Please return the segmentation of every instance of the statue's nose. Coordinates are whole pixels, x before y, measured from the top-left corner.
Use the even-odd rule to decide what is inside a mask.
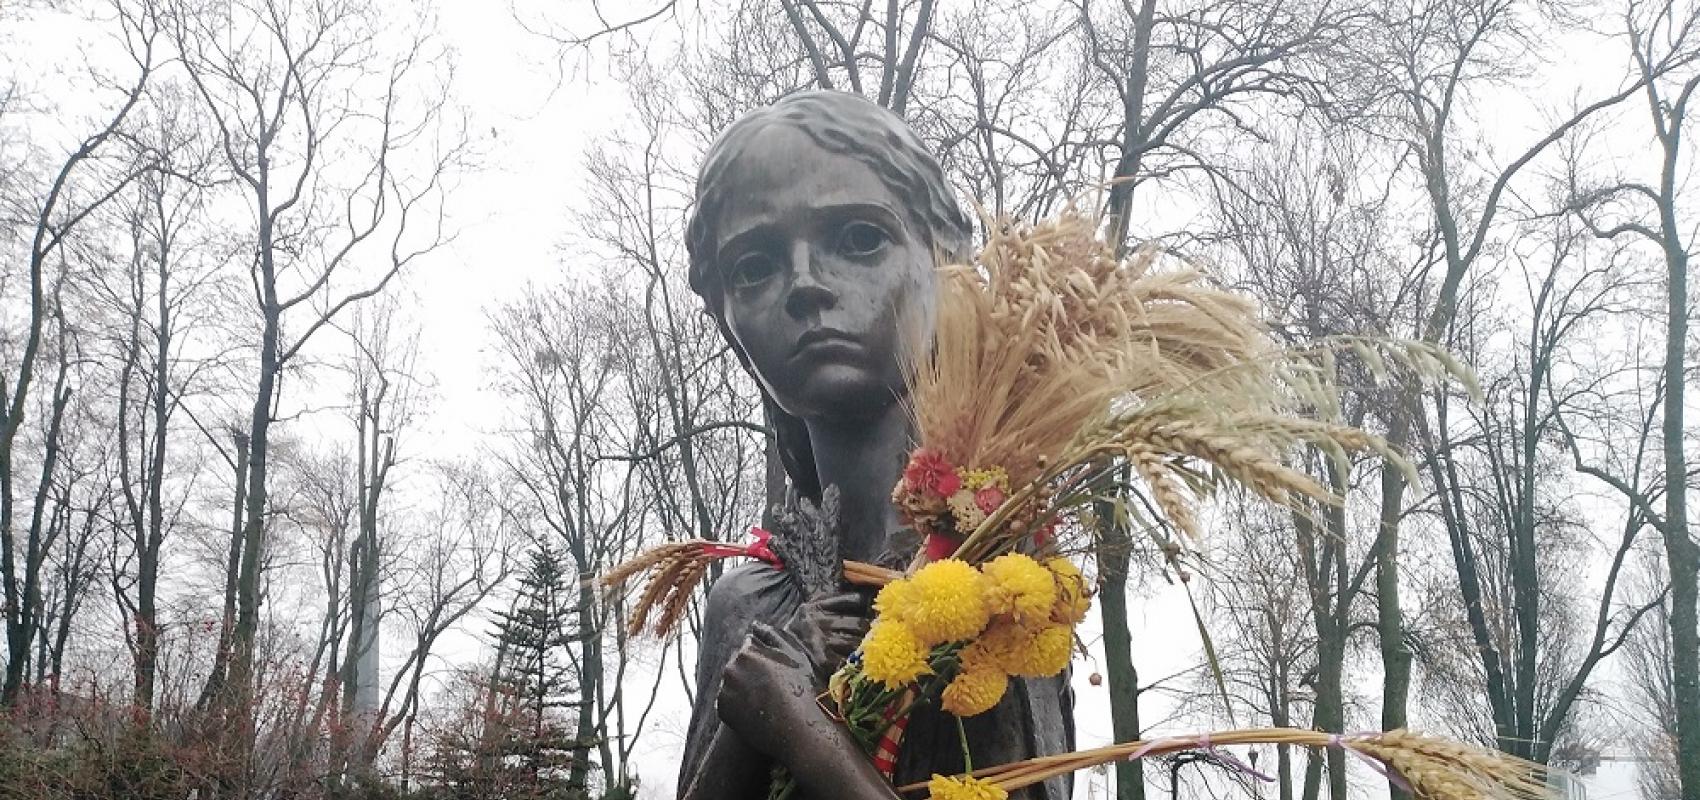
[[[833,307],[837,301],[837,295],[821,278],[813,252],[807,242],[799,242],[790,249],[792,281],[786,299],[786,307],[789,314],[796,318],[802,319],[814,313]]]

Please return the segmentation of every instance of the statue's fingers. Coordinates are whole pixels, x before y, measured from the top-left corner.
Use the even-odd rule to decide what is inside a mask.
[[[846,591],[823,597],[810,602],[818,609],[822,611],[840,615],[864,615],[871,605],[863,593],[852,591]]]
[[[799,665],[806,652],[801,640],[785,630],[760,622],[752,624],[750,639],[752,646],[768,658],[783,664],[794,667]]]
[[[854,651],[860,646],[863,637],[859,635],[834,635],[827,638],[829,651],[840,656],[845,656]]]
[[[833,619],[825,628],[828,635],[853,637],[859,639],[865,635],[870,626],[869,621],[864,618],[852,618],[841,617]]]

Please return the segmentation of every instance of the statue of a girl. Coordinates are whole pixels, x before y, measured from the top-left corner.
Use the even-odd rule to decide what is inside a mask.
[[[819,91],[792,95],[735,122],[712,145],[698,178],[695,209],[687,234],[691,284],[761,388],[796,492],[817,503],[828,485],[839,491],[838,548],[842,558],[876,562],[900,522],[889,498],[913,442],[901,364],[904,331],[930,331],[935,299],[935,255],[966,256],[972,230],[936,163],[898,116],[857,95]],[[894,792],[852,738],[816,702],[828,676],[854,650],[868,626],[868,597],[850,592],[806,600],[793,577],[764,563],[731,569],[715,583],[708,597],[697,675],[698,690],[680,772],[680,797],[752,800],[766,796],[773,767],[782,764],[799,783],[798,798],[895,798]],[[998,707],[962,721],[974,766],[990,766],[1073,749],[1072,713],[1065,679],[1016,680]],[[910,718],[893,779],[897,786],[963,770],[962,740],[954,716],[923,707]],[[1062,778],[1017,793],[1017,797],[1066,800],[1070,784]]]

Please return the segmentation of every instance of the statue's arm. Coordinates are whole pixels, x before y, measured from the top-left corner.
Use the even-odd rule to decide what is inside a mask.
[[[784,742],[785,752],[772,757],[748,746],[739,734],[723,724],[717,729],[690,784],[680,796],[686,800],[752,800],[766,796],[772,776],[770,766],[775,762],[785,764],[800,783],[804,796],[859,798],[870,800],[896,800],[897,796],[844,729],[820,714],[820,721],[828,723],[830,730],[812,730],[809,735],[796,736]]]
[[[825,664],[839,665],[865,628],[866,602],[839,596],[797,606],[795,593],[786,601],[780,595],[795,588],[774,583],[778,573],[745,567],[728,572],[708,593],[698,668],[698,696],[680,780],[680,797],[696,800],[757,800],[766,796],[773,764],[784,764],[801,782],[804,796],[891,799],[897,798],[847,731],[825,715],[816,700]],[[783,621],[783,629],[769,626]]]
[[[704,609],[704,625],[699,643],[696,677],[699,694],[694,704],[678,784],[680,798],[757,798],[765,796],[770,759],[746,745],[738,734],[723,725],[717,709],[724,671],[748,635],[751,624],[757,619],[780,617],[796,599],[775,573],[748,564],[727,571],[709,590]]]
[[[751,800],[766,796],[770,774],[768,758],[745,745],[737,734],[724,726],[717,725],[694,773],[679,795],[682,800]]]
[[[845,727],[827,716],[818,703],[814,666],[809,662],[807,649],[792,632],[757,622],[752,628],[747,640],[725,669],[719,701],[722,733],[734,732],[748,746],[787,768],[807,797],[832,797],[856,800],[897,800],[897,795]]]

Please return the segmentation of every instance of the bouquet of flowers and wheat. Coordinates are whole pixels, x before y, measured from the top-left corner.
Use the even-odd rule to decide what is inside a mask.
[[[1424,374],[1470,380],[1463,369],[1440,350],[1407,343],[1342,340],[1300,351],[1273,349],[1247,300],[1208,285],[1195,270],[1160,270],[1154,250],[1120,261],[1095,235],[1094,219],[1070,212],[1038,225],[1011,223],[999,227],[973,263],[940,268],[937,322],[907,369],[918,441],[892,499],[923,543],[905,573],[847,561],[842,576],[854,584],[879,587],[872,625],[859,651],[832,678],[822,704],[848,727],[889,779],[909,711],[929,701],[960,718],[983,713],[999,703],[1011,677],[1051,677],[1066,669],[1092,593],[1079,563],[1090,554],[1088,517],[1097,503],[1124,511],[1138,492],[1170,530],[1198,537],[1197,503],[1223,481],[1304,514],[1305,505],[1339,500],[1287,461],[1306,445],[1342,459],[1348,451],[1377,450],[1403,465],[1376,437],[1335,422],[1334,351],[1349,347],[1375,370],[1392,358]],[[936,776],[924,786],[935,799],[996,798],[1056,775],[1118,760],[1233,744],[1269,743],[1346,748],[1422,796],[1446,800],[1541,796],[1545,785],[1536,767],[1504,756],[1399,731],[1350,736],[1287,728],[1168,737],[990,767],[963,776]],[[735,554],[776,560],[764,539],[750,546],[684,541],[652,550],[606,577],[616,585],[648,570],[653,573],[630,618],[635,631],[654,616],[658,630],[672,627],[711,560]]]

